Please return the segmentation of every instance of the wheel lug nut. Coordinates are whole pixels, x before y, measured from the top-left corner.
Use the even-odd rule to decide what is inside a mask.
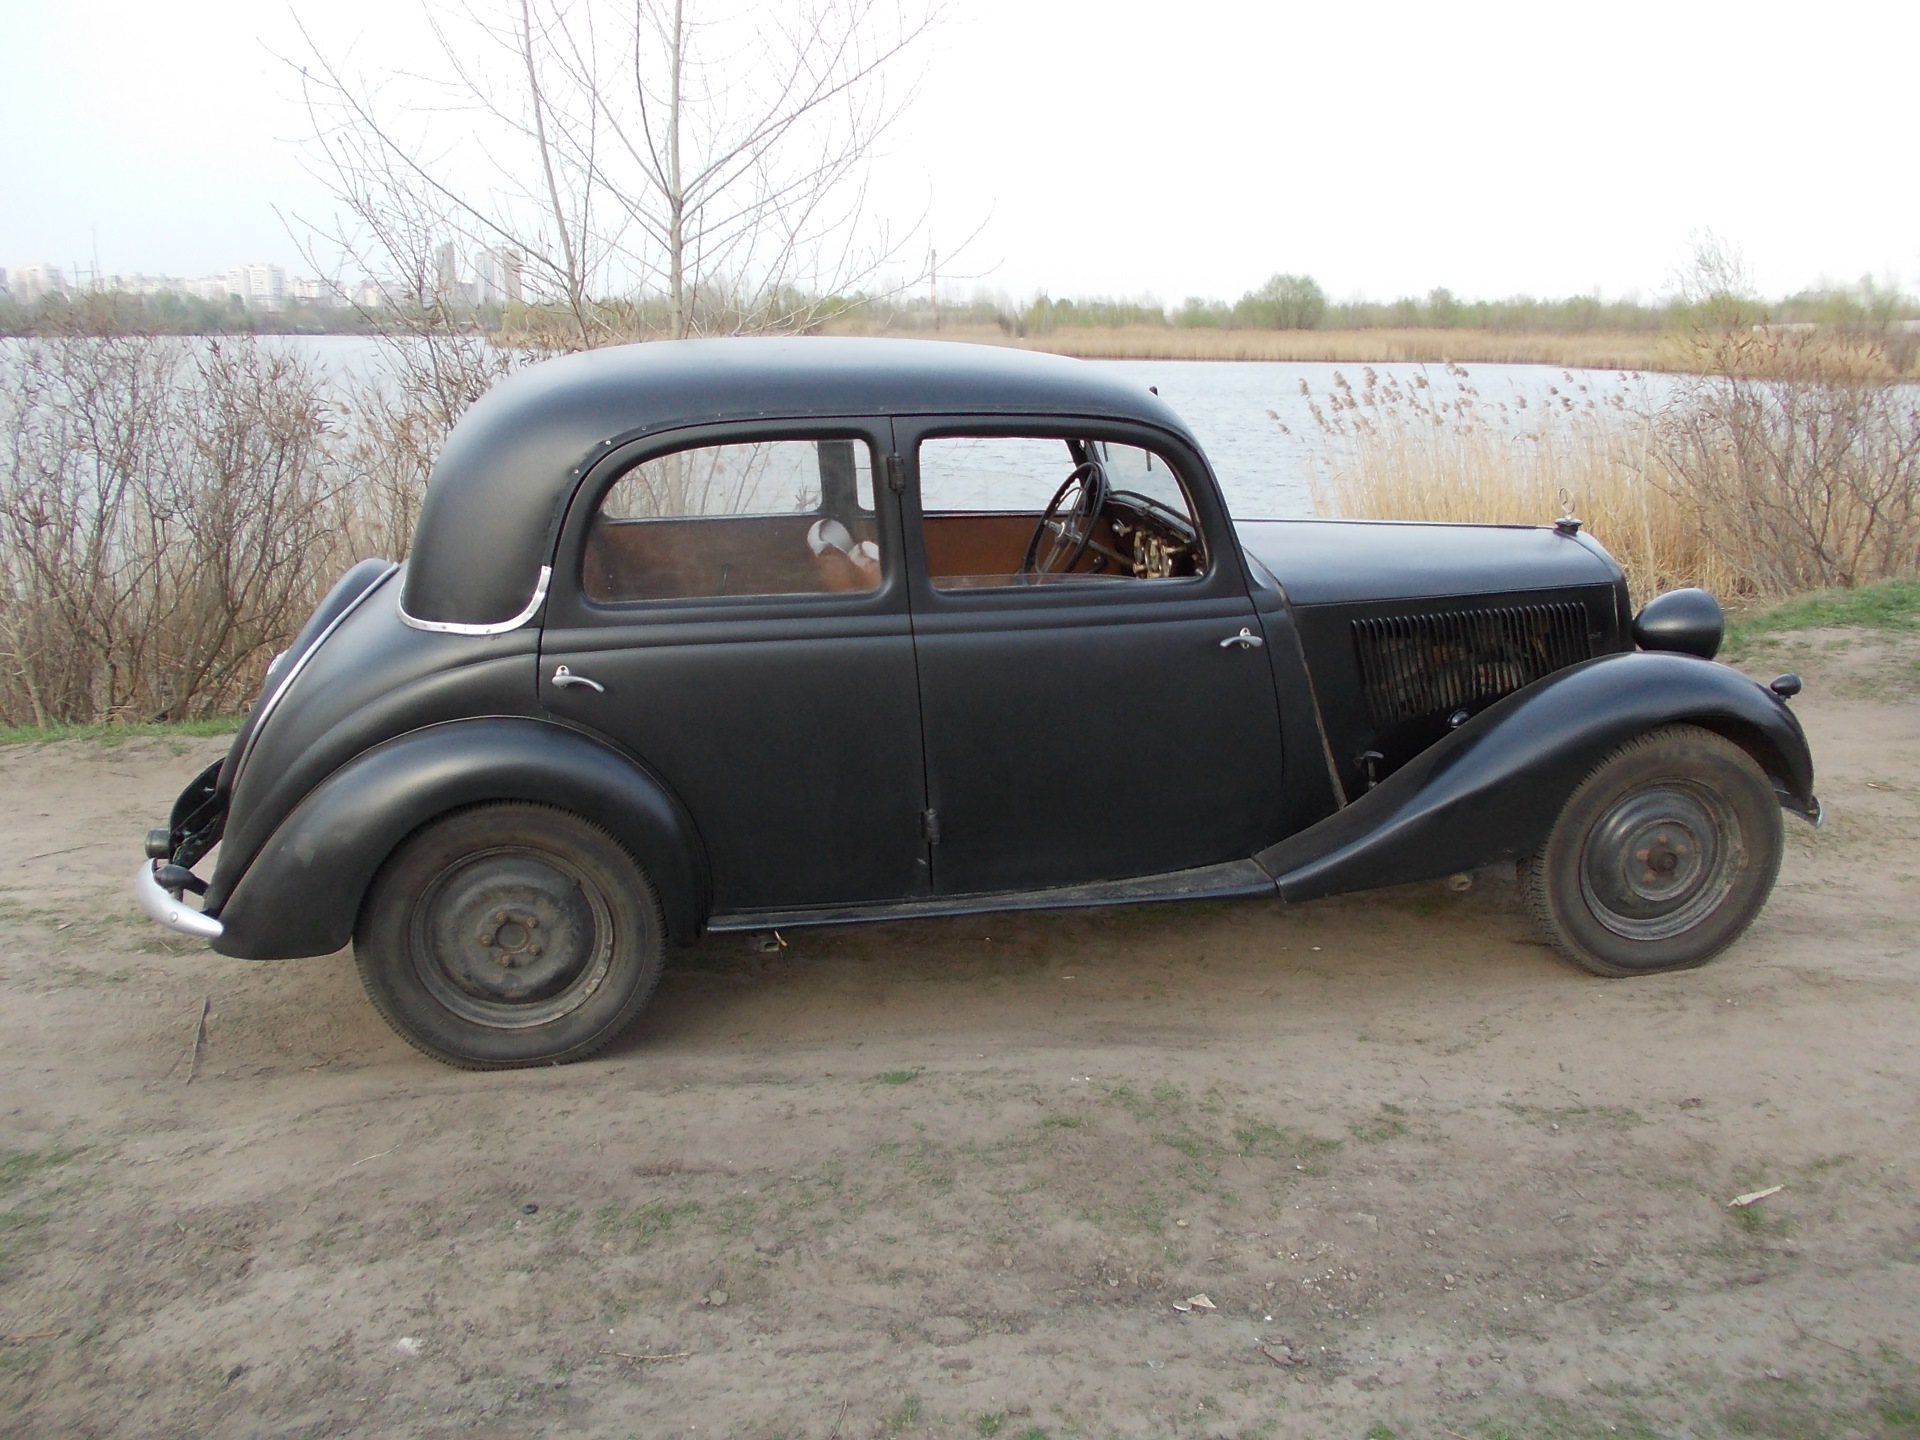
[[[527,947],[526,953],[532,957],[539,957],[542,953],[542,949],[538,944]]]
[[[493,915],[493,920],[496,925],[504,925],[508,920],[508,913],[504,910],[496,910]]]

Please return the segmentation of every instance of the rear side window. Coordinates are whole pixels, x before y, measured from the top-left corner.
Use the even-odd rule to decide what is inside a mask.
[[[746,441],[689,448],[646,459],[622,475],[606,493],[590,527],[582,568],[582,588],[589,599],[600,602],[872,591],[880,584],[882,554],[873,503],[873,453],[864,440],[830,437]]]

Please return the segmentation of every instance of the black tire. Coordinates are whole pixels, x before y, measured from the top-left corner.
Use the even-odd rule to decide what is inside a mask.
[[[1722,736],[1691,726],[1674,726],[1645,734],[1614,751],[1569,797],[1541,851],[1520,865],[1520,879],[1534,917],[1551,943],[1566,957],[1595,974],[1614,977],[1684,969],[1703,964],[1736,940],[1763,906],[1776,878],[1783,848],[1781,807],[1766,776],[1748,754]]]
[[[645,874],[613,836],[569,812],[533,804],[501,803],[463,810],[433,822],[404,841],[378,873],[362,906],[353,943],[363,986],[380,1013],[407,1042],[431,1057],[465,1069],[496,1069],[571,1062],[587,1057],[615,1038],[643,1007],[657,984],[663,961],[663,929],[657,897]]]

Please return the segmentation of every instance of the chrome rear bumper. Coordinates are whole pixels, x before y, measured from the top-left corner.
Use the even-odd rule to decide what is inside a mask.
[[[208,940],[217,939],[224,933],[220,921],[193,908],[161,887],[155,876],[155,860],[142,863],[134,880],[134,891],[141,908],[151,919],[168,928],[180,933]]]

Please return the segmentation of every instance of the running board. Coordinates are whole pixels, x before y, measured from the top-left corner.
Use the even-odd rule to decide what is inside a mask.
[[[911,900],[780,910],[751,910],[717,914],[707,921],[707,931],[721,933],[971,915],[1166,902],[1271,897],[1276,894],[1275,880],[1252,859],[1144,877],[1028,891],[920,898]]]

